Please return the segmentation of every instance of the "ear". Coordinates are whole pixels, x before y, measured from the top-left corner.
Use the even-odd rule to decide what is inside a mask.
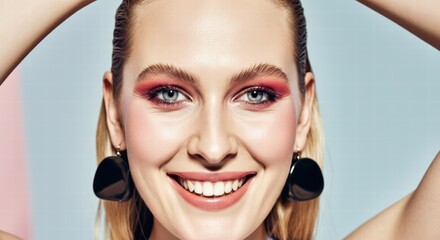
[[[305,93],[304,100],[302,104],[302,108],[300,112],[296,133],[295,147],[295,151],[299,150],[302,151],[306,144],[307,140],[307,136],[309,132],[312,120],[312,115],[315,96],[315,83],[314,74],[308,71],[305,76]]]
[[[120,150],[125,150],[125,137],[124,132],[122,126],[122,122],[119,114],[117,101],[114,97],[113,92],[113,77],[111,72],[106,72],[103,77],[103,91],[104,99],[106,114],[106,119],[108,130],[112,144],[112,146],[116,149],[120,146]]]

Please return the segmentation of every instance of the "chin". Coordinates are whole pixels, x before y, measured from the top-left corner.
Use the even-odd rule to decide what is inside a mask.
[[[235,239],[259,239],[265,234],[264,229],[264,220],[271,208],[267,196],[256,188],[258,182],[256,178],[256,172],[241,172],[225,173],[221,175],[212,175],[188,173],[168,173],[170,188],[164,187],[169,191],[163,189],[161,196],[161,206],[153,207],[153,215],[158,216],[155,219],[153,233],[165,233],[169,236],[161,236],[153,237],[153,239],[210,239],[214,240]],[[217,196],[206,196],[189,191],[188,183],[183,180],[185,177],[195,181],[199,178],[212,178],[211,181],[216,182],[222,181],[227,182],[231,179],[239,179],[238,187],[234,186],[232,191],[226,194],[218,192]],[[161,209],[155,213],[154,209]]]
[[[220,220],[216,217],[211,217],[207,216],[207,217],[199,219],[193,219],[193,221],[187,221],[179,226],[173,226],[179,229],[175,236],[180,239],[196,240],[196,239],[219,240],[229,239],[234,240],[240,240],[248,238],[256,229],[252,228],[246,225],[246,218],[242,221],[237,219],[229,220],[228,219]],[[238,223],[243,222],[243,224]]]

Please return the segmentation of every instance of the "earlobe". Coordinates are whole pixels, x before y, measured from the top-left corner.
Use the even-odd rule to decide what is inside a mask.
[[[305,76],[305,92],[304,99],[301,105],[302,106],[298,120],[298,125],[297,125],[295,145],[300,150],[304,149],[307,140],[307,136],[311,126],[313,109],[315,97],[315,83],[314,74],[308,71]]]
[[[103,77],[103,90],[104,100],[106,112],[106,120],[109,133],[112,144],[115,149],[119,146],[120,149],[123,150],[125,149],[125,139],[124,132],[122,126],[122,122],[119,114],[117,101],[114,97],[113,90],[113,77],[111,72],[106,72]]]

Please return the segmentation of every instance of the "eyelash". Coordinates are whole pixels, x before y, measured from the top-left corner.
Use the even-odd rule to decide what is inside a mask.
[[[173,90],[171,91],[176,91],[177,94],[182,95],[186,98],[190,99],[184,90],[183,90],[179,87],[172,85],[163,85],[165,86],[160,86],[152,89],[146,93],[148,100],[149,100],[157,104],[172,108],[173,107],[180,105],[187,100],[172,101],[166,101],[158,98],[159,94],[163,94],[164,91],[168,91]]]
[[[280,97],[278,93],[271,88],[266,87],[262,86],[254,86],[252,87],[248,87],[241,90],[238,95],[233,101],[241,102],[247,105],[251,108],[255,108],[257,109],[266,107],[277,101]],[[178,106],[191,99],[186,92],[179,87],[172,85],[163,85],[165,86],[160,86],[152,89],[145,94],[149,100],[156,104],[161,105],[172,108]],[[170,101],[166,101],[159,98],[159,94],[163,94],[164,91],[170,91],[170,90],[174,91],[178,94],[183,96],[188,99],[186,100]],[[241,100],[239,99],[254,91],[263,94],[263,98],[267,98],[259,102],[254,102]]]
[[[234,101],[238,101],[243,103],[253,108],[259,109],[260,108],[264,108],[268,106],[277,101],[280,97],[278,93],[271,88],[266,87],[262,86],[255,86],[253,87],[245,88],[244,90],[240,91],[240,93],[237,98],[234,99]],[[239,99],[242,98],[242,97],[252,93],[254,91],[264,95],[262,97],[267,99],[257,102],[247,101],[243,101]]]

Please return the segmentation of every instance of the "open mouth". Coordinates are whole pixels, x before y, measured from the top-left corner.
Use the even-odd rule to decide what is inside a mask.
[[[182,174],[169,174],[170,177],[175,181],[184,189],[189,192],[200,196],[209,197],[221,197],[233,193],[241,188],[249,180],[257,174],[253,173],[248,173],[243,176],[229,179],[225,180],[216,180],[212,179],[208,180],[192,179],[190,177],[182,176]]]
[[[255,172],[224,172],[214,173],[192,172],[168,172],[167,174],[171,181],[172,185],[180,196],[187,202],[200,209],[211,211],[218,211],[229,207],[240,201],[240,199],[244,196],[257,173]]]

